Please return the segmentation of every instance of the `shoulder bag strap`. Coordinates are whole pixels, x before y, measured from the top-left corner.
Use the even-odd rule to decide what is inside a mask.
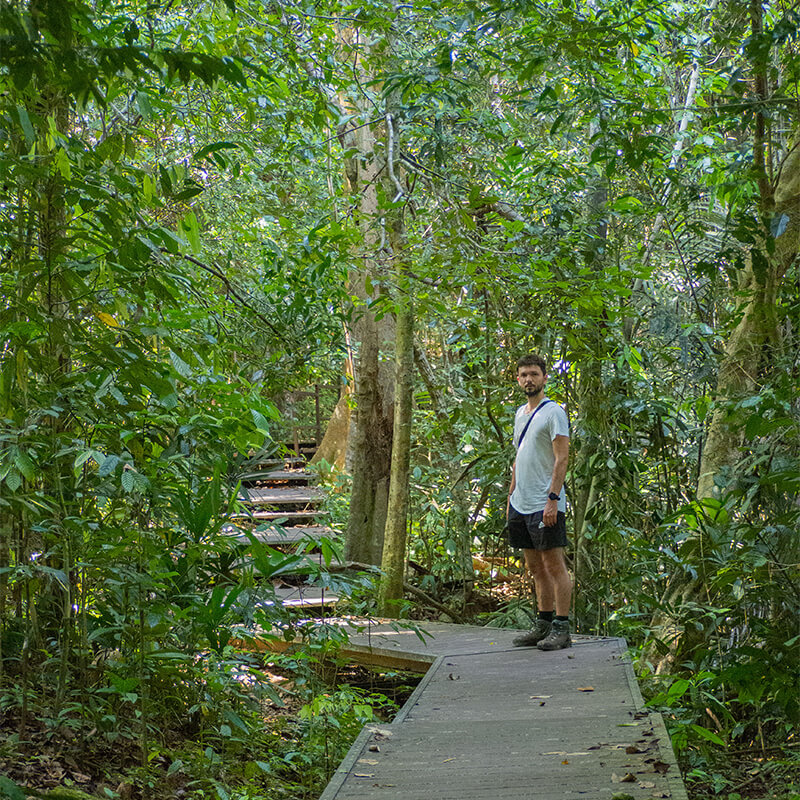
[[[546,398],[533,412],[530,417],[525,426],[520,436],[517,446],[518,451],[524,439],[526,433],[533,419],[540,409],[552,401]]]

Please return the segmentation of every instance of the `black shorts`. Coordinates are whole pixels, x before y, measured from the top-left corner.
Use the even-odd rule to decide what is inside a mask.
[[[542,511],[529,514],[520,513],[514,507],[510,506],[507,526],[509,542],[512,547],[522,549],[548,550],[559,547],[567,547],[566,522],[564,512],[558,511],[556,524],[550,527],[542,526]]]

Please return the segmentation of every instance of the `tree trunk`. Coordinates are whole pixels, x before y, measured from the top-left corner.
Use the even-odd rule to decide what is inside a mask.
[[[409,477],[412,419],[413,379],[413,339],[414,323],[413,308],[410,304],[399,310],[396,317],[396,357],[394,423],[389,497],[381,567],[384,574],[380,586],[378,608],[381,615],[389,617],[398,617],[403,596],[403,585],[406,557],[406,542],[409,490]]]
[[[345,170],[351,196],[357,197],[356,216],[362,232],[363,248],[359,256],[363,267],[351,273],[351,290],[362,304],[354,310],[354,319],[349,334],[355,356],[355,386],[356,408],[347,461],[352,465],[352,492],[346,537],[345,554],[348,560],[380,565],[389,492],[394,396],[394,377],[391,363],[383,354],[393,351],[394,321],[391,314],[377,315],[374,309],[384,290],[379,287],[379,277],[387,268],[386,260],[392,258],[392,242],[402,240],[402,218],[393,208],[391,221],[382,205],[396,195],[391,115],[387,114],[378,122],[353,129],[343,133],[347,146],[357,154],[346,161]],[[354,68],[360,72],[363,85],[375,88],[380,65],[387,62],[392,37],[389,32],[382,41],[383,50],[369,49],[369,73],[361,58],[368,46],[360,43],[358,33],[351,30],[345,38],[355,50]],[[356,104],[343,102],[357,120],[375,118],[375,107],[360,96]]]

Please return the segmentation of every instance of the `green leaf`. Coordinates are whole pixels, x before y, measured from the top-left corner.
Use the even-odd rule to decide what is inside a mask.
[[[171,363],[180,376],[184,378],[190,378],[193,373],[192,368],[184,361],[174,351],[170,350],[169,355]]]
[[[181,227],[186,239],[194,253],[201,253],[201,246],[198,220],[194,212],[189,211],[184,216],[181,222]]]
[[[0,798],[4,798],[7,800],[27,800],[27,795],[18,785],[5,776],[0,776]]]
[[[151,119],[154,115],[153,109],[150,103],[150,100],[148,96],[145,92],[139,91],[141,92],[137,92],[136,99],[138,107],[143,119],[147,120]]]
[[[133,490],[135,485],[134,472],[129,469],[124,469],[121,476],[121,484],[123,488],[127,493],[131,493]]]
[[[224,715],[227,720],[246,734],[250,732],[248,727],[239,715],[235,712],[231,710],[225,710]]]
[[[184,765],[182,760],[175,758],[170,765],[166,773],[166,776],[169,777],[180,771]]]
[[[98,472],[98,477],[107,477],[115,470],[120,461],[119,457],[112,454],[105,457],[99,467]]]
[[[17,491],[20,487],[22,483],[22,479],[20,475],[15,469],[10,470],[5,479],[5,482],[8,488],[13,492]]]
[[[670,687],[667,694],[669,700],[676,700],[683,696],[690,687],[690,682],[685,679],[677,679]]]
[[[27,111],[23,106],[17,104],[16,108],[20,126],[22,127],[26,140],[28,146],[32,145],[36,138],[36,134]]]
[[[31,459],[24,451],[18,451],[15,455],[14,462],[20,473],[28,480],[33,480],[36,474],[34,462]]]
[[[716,744],[725,747],[726,743],[719,735],[701,726],[692,723],[691,729],[697,734],[703,738]]]

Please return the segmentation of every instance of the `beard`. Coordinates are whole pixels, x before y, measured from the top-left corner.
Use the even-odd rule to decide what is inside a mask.
[[[535,384],[527,386],[523,389],[527,397],[533,397],[539,394],[543,389],[545,385],[543,381],[541,384]]]

